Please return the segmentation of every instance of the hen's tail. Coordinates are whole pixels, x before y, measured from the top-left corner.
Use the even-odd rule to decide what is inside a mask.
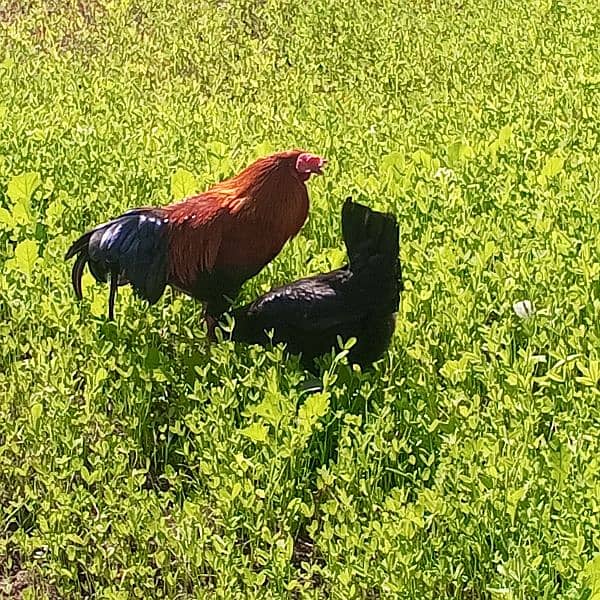
[[[397,308],[399,301],[399,294],[403,289],[402,271],[399,256],[399,226],[393,214],[378,212],[373,210],[348,198],[345,202],[342,212],[342,231],[349,259],[349,267],[353,274],[373,278],[373,294],[384,294]]]
[[[78,299],[82,298],[82,276],[86,263],[96,281],[105,282],[110,280],[109,319],[113,318],[115,297],[117,286],[130,283],[138,295],[153,305],[161,297],[167,282],[168,223],[163,219],[159,209],[133,209],[111,221],[101,225],[86,233],[73,243],[65,255],[65,261],[77,256],[72,271],[72,280],[73,288]]]

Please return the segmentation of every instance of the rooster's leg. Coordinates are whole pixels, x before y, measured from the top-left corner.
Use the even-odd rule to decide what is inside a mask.
[[[205,316],[205,320],[207,327],[207,334],[209,342],[217,342],[216,333],[217,319],[210,315],[206,314]]]
[[[217,319],[210,314],[208,304],[204,304],[202,318],[206,325],[207,335],[207,339],[208,345],[216,341],[216,337],[215,332],[217,323]]]
[[[118,273],[112,270],[109,277],[110,281],[109,304],[109,312],[108,317],[109,321],[114,321],[114,307],[117,290],[118,282]]]

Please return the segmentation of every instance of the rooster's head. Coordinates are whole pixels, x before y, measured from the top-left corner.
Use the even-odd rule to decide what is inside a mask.
[[[295,168],[301,180],[305,181],[309,179],[312,174],[320,175],[323,171],[322,170],[327,163],[326,159],[316,155],[305,152],[302,152],[297,155],[295,162]]]

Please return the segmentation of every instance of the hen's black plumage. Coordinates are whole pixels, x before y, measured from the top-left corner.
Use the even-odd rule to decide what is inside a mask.
[[[349,260],[347,265],[328,273],[302,279],[271,291],[247,305],[232,312],[235,322],[231,339],[242,342],[267,345],[272,342],[267,332],[273,331],[272,343],[284,342],[292,353],[301,354],[307,363],[336,347],[338,335],[344,340],[354,337],[358,340],[349,353],[350,361],[366,366],[381,357],[389,345],[395,326],[395,314],[398,310],[402,279],[399,251],[399,231],[397,222],[392,215],[378,212],[347,199],[342,210],[342,229]]]

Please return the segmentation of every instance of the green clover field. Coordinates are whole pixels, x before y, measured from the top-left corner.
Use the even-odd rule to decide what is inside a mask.
[[[313,0],[0,0],[0,599],[317,599],[600,600],[600,4],[595,0]],[[325,176],[310,179],[310,220],[275,260],[242,288],[239,304],[279,284],[337,267],[346,261],[340,226],[340,210],[346,197],[397,215],[405,286],[390,351],[368,371],[348,363],[344,347],[319,360],[319,384],[286,349],[207,343],[200,304],[170,289],[154,307],[121,288],[112,322],[107,319],[107,290],[85,272],[83,302],[76,302],[65,252],[79,234],[129,208],[170,203],[234,174],[258,156],[297,146],[328,158]]]

